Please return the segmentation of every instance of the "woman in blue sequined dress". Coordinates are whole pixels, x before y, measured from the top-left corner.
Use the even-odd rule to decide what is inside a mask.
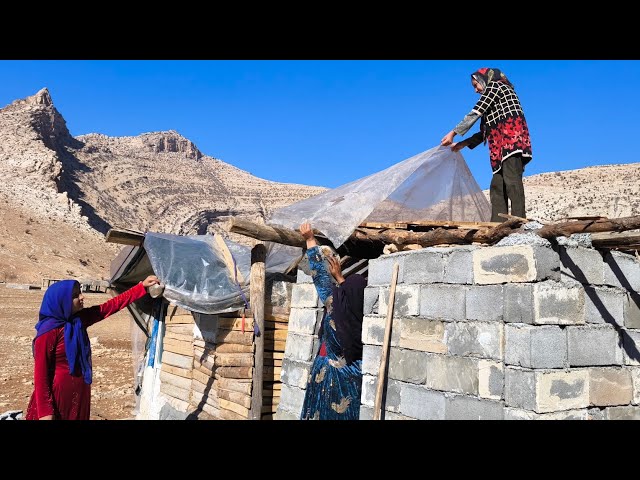
[[[325,307],[319,335],[321,342],[321,347],[313,363],[307,386],[301,415],[301,419],[338,420],[359,420],[362,378],[362,344],[361,337],[366,279],[360,274],[350,275],[345,279],[342,273],[339,257],[330,247],[317,245],[310,223],[303,223],[300,227],[300,232],[306,240],[308,259],[314,283],[319,296]]]

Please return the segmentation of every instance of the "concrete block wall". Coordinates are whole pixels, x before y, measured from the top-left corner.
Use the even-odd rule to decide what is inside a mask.
[[[361,419],[372,419],[392,269],[396,261],[400,267],[396,292],[384,410],[384,419],[640,419],[640,262],[633,256],[618,252],[603,253],[593,248],[518,244],[501,246],[434,247],[382,256],[369,262],[369,281],[365,293],[365,313],[362,336],[364,347]],[[306,379],[317,342],[309,324],[323,314],[309,276],[293,287],[292,307],[310,310],[305,331],[290,331],[283,366],[282,419],[299,417]],[[297,345],[288,349],[292,337]]]

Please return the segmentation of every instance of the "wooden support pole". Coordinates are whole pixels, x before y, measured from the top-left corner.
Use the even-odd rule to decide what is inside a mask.
[[[380,420],[382,411],[382,398],[386,381],[387,361],[389,350],[394,310],[395,294],[399,269],[399,264],[395,262],[393,270],[390,288],[389,300],[387,304],[387,313],[383,343],[382,348],[381,361],[378,374],[373,416],[373,420]]]
[[[264,244],[258,244],[252,248],[251,253],[250,290],[250,302],[254,323],[258,327],[259,335],[255,337],[255,349],[254,358],[255,360],[252,379],[252,388],[251,405],[249,418],[255,420],[261,420],[263,380],[264,348],[265,331],[264,327],[265,295],[265,270],[266,248]]]

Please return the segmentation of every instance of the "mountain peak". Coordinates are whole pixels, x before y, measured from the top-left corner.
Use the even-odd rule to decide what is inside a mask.
[[[35,94],[20,100],[15,101],[14,104],[40,105],[47,106],[52,106],[53,102],[50,93],[46,87],[40,90]]]

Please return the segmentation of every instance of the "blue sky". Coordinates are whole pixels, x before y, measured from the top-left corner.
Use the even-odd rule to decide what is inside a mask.
[[[470,73],[483,66],[499,68],[512,80],[523,106],[532,137],[533,158],[524,175],[611,164],[639,162],[637,151],[640,104],[640,60],[186,60],[4,60],[0,62],[0,108],[47,87],[71,134],[101,133],[110,136],[133,136],[152,131],[175,130],[195,143],[201,151],[265,179],[333,188],[376,172],[433,147],[469,112],[479,97],[471,88]],[[482,145],[473,150],[463,149],[463,155],[482,190],[488,188],[491,178],[487,147]],[[472,128],[465,138],[478,131],[479,123]]]

